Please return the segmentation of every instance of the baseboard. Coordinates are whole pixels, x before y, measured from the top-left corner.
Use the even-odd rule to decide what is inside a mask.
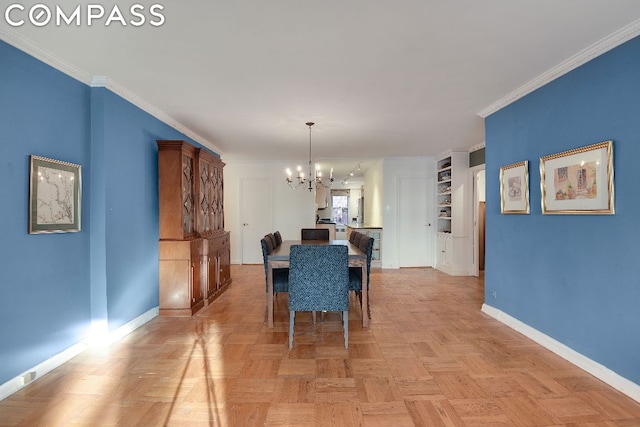
[[[108,335],[108,344],[111,344],[121,339],[127,335],[148,322],[159,315],[159,307],[154,307],[141,315],[122,326]]]
[[[70,347],[12,379],[0,385],[0,401],[15,393],[27,385],[68,361],[74,357],[81,353],[89,347],[88,343],[83,341]]]
[[[0,385],[0,401],[8,397],[34,381],[67,362],[90,347],[99,344],[95,344],[99,341],[92,337],[86,339],[77,343],[30,369],[10,380]],[[102,341],[100,345],[109,345],[121,339],[125,336],[154,318],[158,316],[159,309],[156,307],[151,309],[112,332]]]
[[[433,268],[443,272],[451,276],[468,276],[470,275],[468,271],[448,267],[441,264],[436,264]]]
[[[481,311],[527,337],[592,375],[638,402],[640,402],[640,385],[637,384],[623,377],[606,367],[579,353],[558,341],[499,310],[484,303]]]

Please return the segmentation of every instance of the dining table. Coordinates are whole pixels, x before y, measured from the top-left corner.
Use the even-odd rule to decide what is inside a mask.
[[[267,290],[266,295],[267,317],[268,327],[273,329],[274,323],[274,304],[273,281],[273,268],[289,268],[290,264],[290,250],[292,245],[344,245],[348,247],[348,261],[349,267],[360,267],[362,271],[363,284],[361,293],[362,319],[362,327],[369,327],[369,321],[370,317],[368,299],[368,287],[365,281],[367,277],[367,255],[356,245],[347,240],[283,240],[281,244],[272,251],[267,257]]]

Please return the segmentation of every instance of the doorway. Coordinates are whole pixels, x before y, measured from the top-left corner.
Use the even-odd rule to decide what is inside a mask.
[[[478,252],[479,256],[478,265],[480,271],[485,271],[485,224],[486,202],[482,201],[478,203],[479,210],[478,208],[478,231],[479,235]]]
[[[263,262],[260,241],[263,236],[271,232],[272,222],[271,195],[271,180],[267,178],[246,178],[241,180],[240,189],[240,212],[242,228],[242,264],[262,264]]]
[[[331,220],[337,224],[335,225],[344,225],[348,224],[349,220],[349,190],[331,190]]]
[[[472,170],[473,178],[473,242],[473,260],[474,258],[473,270],[474,276],[479,277],[481,271],[483,272],[485,268],[485,216],[486,208],[485,173],[484,164],[480,169]]]
[[[335,238],[338,240],[346,240],[347,236],[346,227],[349,222],[350,213],[349,212],[350,190],[331,190],[331,197],[332,201],[331,206],[332,211],[331,214],[331,218],[335,225]]]
[[[398,246],[398,267],[433,267],[433,231],[431,215],[434,209],[432,202],[434,197],[433,190],[435,186],[433,178],[400,178],[398,184],[399,189],[398,216],[398,241],[403,243]]]

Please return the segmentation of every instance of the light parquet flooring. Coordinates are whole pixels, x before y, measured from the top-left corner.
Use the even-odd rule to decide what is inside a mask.
[[[328,312],[323,323],[312,324],[309,313],[298,314],[293,351],[288,351],[287,294],[276,296],[275,327],[270,330],[265,323],[264,269],[260,266],[232,266],[232,288],[194,318],[156,318],[107,349],[90,349],[0,403],[0,426],[394,426],[548,426],[623,427],[640,426],[640,405],[595,378],[481,312],[483,285],[481,278],[451,277],[428,268],[371,271],[371,328],[361,328],[361,311],[356,297],[351,300],[349,350],[344,349],[339,315]]]

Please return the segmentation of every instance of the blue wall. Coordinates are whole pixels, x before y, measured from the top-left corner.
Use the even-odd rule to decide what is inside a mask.
[[[635,383],[640,384],[640,265],[637,248],[640,237],[640,192],[637,188],[640,149],[640,38],[636,38],[574,70],[488,117],[485,121],[487,189],[485,302],[542,332]],[[614,140],[615,194],[616,215],[541,215],[539,157],[605,140]],[[529,160],[531,215],[500,215],[499,168],[522,160]]]
[[[94,105],[99,99],[103,107],[95,121],[102,119],[104,132],[103,146],[96,149],[103,154],[102,163],[105,185],[103,194],[105,209],[97,212],[98,216],[104,214],[105,233],[97,238],[105,244],[106,259],[107,307],[110,332],[141,314],[157,306],[159,301],[158,274],[158,240],[159,220],[158,216],[157,139],[183,139],[197,145],[194,141],[167,125],[105,88],[93,88],[92,95]],[[94,146],[102,143],[98,141]]]
[[[0,235],[0,384],[28,370],[89,336],[92,322],[107,322],[108,330],[112,331],[158,305],[158,242],[157,151],[156,139],[183,139],[194,142],[181,133],[104,88],[92,88],[69,77],[0,40]],[[82,231],[77,233],[38,235],[28,235],[29,158],[31,154],[82,164]]]
[[[74,344],[88,333],[90,313],[89,298],[89,236],[87,232],[46,235],[28,235],[29,181],[30,155],[34,154],[83,165],[83,184],[88,185],[87,169],[89,157],[89,113],[90,89],[0,41],[0,236],[0,374],[0,384],[14,376]],[[89,227],[89,212],[83,208],[81,222],[83,228]]]

